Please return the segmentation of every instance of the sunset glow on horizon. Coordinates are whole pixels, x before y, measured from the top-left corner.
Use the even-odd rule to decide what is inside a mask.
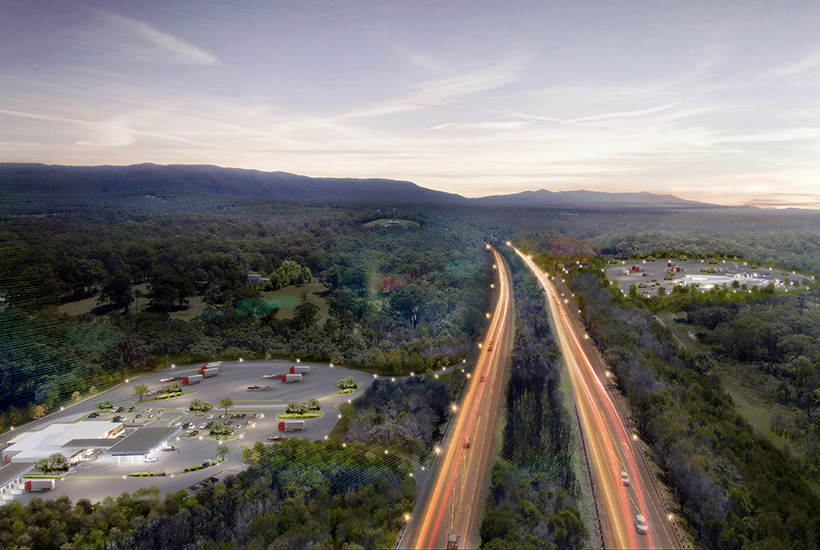
[[[6,2],[0,24],[3,80],[0,84],[0,161],[75,165],[164,164],[207,164],[326,177],[390,178],[473,197],[540,189],[621,192],[646,191],[717,204],[820,208],[820,32],[820,3],[700,2],[696,3],[476,1],[429,2],[293,1],[250,2],[235,6],[213,1],[146,2],[90,1],[57,3]]]

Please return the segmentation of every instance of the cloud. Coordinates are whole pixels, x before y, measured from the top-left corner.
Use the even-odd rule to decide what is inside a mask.
[[[472,95],[502,87],[515,81],[519,76],[523,68],[522,60],[516,57],[510,60],[496,64],[481,70],[424,83],[418,86],[414,91],[404,98],[380,103],[343,114],[337,119],[369,118],[431,107],[446,104]]]
[[[94,10],[99,17],[108,27],[86,37],[93,41],[100,42],[102,46],[116,49],[126,55],[137,59],[170,62],[189,65],[213,65],[219,62],[214,56],[170,34],[161,31],[150,25],[129,17],[103,10]]]
[[[820,50],[802,59],[793,62],[773,71],[770,73],[772,77],[778,77],[791,76],[803,73],[820,66]]]
[[[138,136],[153,138],[201,147],[212,148],[212,144],[173,135],[150,131],[141,130],[133,128],[133,122],[131,118],[125,115],[120,115],[99,121],[84,120],[75,118],[10,110],[0,108],[0,114],[23,118],[76,125],[88,129],[91,135],[85,139],[77,141],[74,145],[105,147],[122,147],[133,144]]]
[[[491,121],[485,122],[463,123],[453,122],[437,124],[428,128],[431,130],[438,130],[454,128],[459,129],[470,129],[498,131],[518,130],[533,123],[530,121],[515,120],[517,121]]]

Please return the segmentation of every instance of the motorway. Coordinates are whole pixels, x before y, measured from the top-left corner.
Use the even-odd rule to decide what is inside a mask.
[[[497,250],[488,246],[492,251],[498,275],[494,284],[497,288],[495,305],[487,334],[481,345],[481,351],[460,403],[457,407],[434,466],[432,486],[425,484],[418,496],[413,517],[407,526],[399,547],[415,549],[445,548],[449,534],[460,534],[459,548],[472,548],[477,546],[478,523],[485,500],[498,424],[498,418],[503,399],[505,374],[511,343],[513,311],[509,270]],[[464,446],[469,438],[469,447]]]
[[[681,548],[672,522],[673,518],[658,491],[654,481],[637,445],[637,435],[632,432],[602,381],[605,377],[605,371],[577,317],[578,308],[569,290],[559,280],[560,288],[527,256],[514,249],[536,277],[545,293],[556,334],[570,378],[587,453],[605,548]],[[636,528],[637,514],[644,516],[648,525],[648,534],[639,534]],[[628,479],[626,485],[621,478],[621,472],[626,472]]]

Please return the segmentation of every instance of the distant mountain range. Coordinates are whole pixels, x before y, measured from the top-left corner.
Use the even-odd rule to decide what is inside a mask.
[[[411,182],[385,179],[316,178],[281,172],[268,172],[203,165],[166,165],[144,164],[125,166],[93,166],[89,167],[12,163],[0,163],[0,197],[56,199],[104,197],[121,198],[148,196],[163,198],[193,196],[275,200],[305,203],[362,203],[468,205],[491,207],[590,209],[633,208],[715,208],[715,205],[646,192],[632,193],[611,193],[588,191],[567,191],[555,192],[543,190],[470,199],[458,195],[424,188]]]

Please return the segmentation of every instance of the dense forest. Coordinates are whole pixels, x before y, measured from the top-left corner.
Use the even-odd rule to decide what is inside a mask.
[[[569,415],[565,408],[559,386],[561,368],[560,355],[549,325],[549,318],[543,298],[534,279],[518,258],[508,253],[508,260],[514,275],[514,296],[516,307],[516,324],[514,345],[509,364],[510,374],[506,396],[507,421],[504,430],[501,457],[494,465],[486,511],[480,530],[482,549],[518,548],[552,548],[569,549],[589,546],[588,529],[581,517],[578,504],[579,492],[572,466],[572,442]]]
[[[741,302],[731,300],[728,294],[714,293],[706,298],[694,299],[678,306],[685,315],[681,322],[687,323],[696,338],[711,348],[715,364],[729,367],[741,377],[753,380],[756,394],[763,400],[769,412],[770,426],[774,432],[788,441],[786,449],[799,464],[801,474],[816,483],[820,481],[820,287],[789,295],[760,293],[752,299]]]
[[[364,227],[363,223],[386,214],[371,207],[330,208],[273,203],[231,204],[195,203],[196,213],[99,207],[62,215],[1,220],[0,288],[5,299],[0,317],[0,345],[4,360],[0,370],[0,420],[3,429],[47,411],[58,403],[90,394],[125,377],[127,371],[222,358],[298,357],[371,368],[385,374],[425,370],[461,361],[480,333],[489,296],[486,281],[491,275],[478,233],[468,225],[442,221],[421,209],[403,212],[420,225],[383,228]],[[323,284],[327,315],[321,316],[317,304],[303,300],[290,319],[279,319],[274,307],[261,316],[247,315],[236,305],[289,284],[302,285],[316,278]],[[100,305],[90,313],[75,316],[59,312],[58,305],[96,296]],[[204,313],[186,321],[172,315],[187,310],[190,301],[202,304]],[[247,283],[251,272],[270,280],[261,285]]]
[[[701,357],[693,357],[679,349],[669,331],[644,308],[641,299],[628,299],[601,277],[599,268],[571,272],[567,280],[578,297],[589,332],[615,375],[618,386],[628,399],[639,431],[654,453],[682,507],[682,511],[698,543],[709,548],[767,547],[816,547],[820,536],[820,522],[816,513],[820,506],[820,500],[802,477],[795,462],[761,436],[739,415],[732,400],[721,388],[720,379],[710,371],[711,362]]]

